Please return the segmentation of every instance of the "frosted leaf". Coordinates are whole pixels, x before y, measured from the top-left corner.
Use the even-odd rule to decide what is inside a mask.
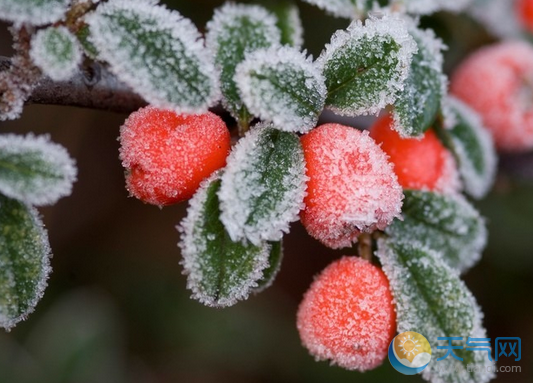
[[[215,57],[215,62],[221,73],[221,88],[224,96],[223,103],[226,109],[242,124],[247,124],[253,119],[241,100],[237,86],[234,80],[237,65],[244,60],[246,55],[256,50],[280,44],[280,32],[276,25],[277,21],[275,16],[262,7],[254,5],[248,5],[227,3],[216,10],[212,20],[207,25],[207,32],[206,39],[208,48]]]
[[[18,24],[26,23],[34,25],[42,25],[56,22],[62,19],[68,8],[70,0],[0,0],[0,19],[1,19]]]
[[[281,33],[281,44],[288,45],[299,49],[303,44],[303,34],[304,32],[299,10],[296,4],[291,1],[282,1],[278,2],[268,2],[264,4],[272,12],[277,16],[277,26]]]
[[[438,11],[442,11],[459,12],[465,9],[473,0],[393,0],[392,3],[395,3],[401,6],[404,6],[406,11],[413,14],[420,14],[422,15],[434,13]]]
[[[502,39],[511,39],[523,37],[522,28],[516,15],[514,3],[517,0],[474,0],[468,9],[468,13],[476,20],[484,26],[487,30],[491,34]],[[505,23],[501,21],[505,19]]]
[[[461,101],[453,97],[449,97],[448,102],[452,113],[454,113],[456,124],[450,129],[442,132],[449,137],[448,143],[451,149],[457,157],[460,172],[465,190],[471,196],[479,199],[484,197],[492,187],[496,173],[497,157],[493,141],[491,136],[483,125],[480,116],[473,110]]]
[[[47,233],[35,208],[18,201],[0,195],[0,254],[0,326],[9,330],[19,322],[26,319],[41,298],[47,285],[47,280],[51,271],[50,260],[51,256]]]
[[[82,58],[82,54],[76,38],[67,28],[62,27],[51,27],[39,30],[33,37],[31,43],[30,57],[37,66],[42,70],[45,75],[56,81],[67,80],[74,75]]]
[[[219,98],[218,78],[211,55],[206,51],[200,34],[192,22],[179,14],[149,0],[112,0],[98,6],[97,10],[85,18],[90,30],[89,41],[97,48],[100,59],[108,62],[113,73],[147,101],[154,106],[179,112],[199,113],[206,111],[208,107],[214,105]]]
[[[447,87],[447,79],[443,72],[443,57],[441,52],[444,46],[441,40],[437,38],[432,30],[421,30],[413,25],[409,30],[418,47],[418,51],[413,57],[409,75],[405,83],[405,87],[398,96],[393,113],[394,124],[393,128],[399,132],[403,137],[418,136],[427,130],[434,121],[439,109]]]
[[[386,229],[386,233],[396,239],[404,239],[408,241],[415,241],[440,253],[443,260],[451,267],[462,273],[474,265],[480,258],[487,241],[487,232],[484,221],[478,212],[460,195],[443,195],[429,192],[410,190],[406,190],[404,202],[402,210],[403,220],[396,220]]]
[[[300,141],[294,133],[284,132],[267,125],[253,127],[237,144],[227,159],[227,166],[221,178],[222,184],[219,194],[222,213],[220,217],[232,239],[236,241],[246,239],[258,246],[264,241],[280,241],[284,232],[288,233],[290,223],[298,220],[298,215],[303,206],[303,200],[306,194],[306,181],[304,156]]]
[[[247,56],[245,61],[237,67],[235,81],[245,104],[250,111],[261,119],[272,123],[281,130],[305,133],[316,126],[319,116],[323,109],[327,91],[324,78],[311,59],[293,48],[287,47],[274,47],[264,50],[259,50]]]
[[[30,134],[25,137],[9,134],[0,136],[0,193],[32,205],[48,205],[53,204],[60,198],[71,194],[73,184],[76,180],[77,172],[74,161],[63,147],[50,141],[49,136],[34,136]]]
[[[432,347],[432,360],[445,356],[447,349],[437,349],[437,345],[445,345],[437,337],[463,337],[464,343],[468,337],[485,338],[486,332],[482,325],[483,316],[474,297],[458,276],[457,272],[449,268],[442,258],[440,253],[427,248],[422,244],[415,241],[395,241],[380,239],[377,254],[383,266],[383,270],[388,277],[396,305],[398,332],[415,331],[426,337]],[[457,349],[453,352],[464,361],[460,361],[450,356],[437,362],[430,363],[421,376],[432,383],[486,383],[494,377],[492,370],[493,364],[488,360],[486,352],[474,352],[464,349]]]
[[[368,10],[372,9],[373,1],[369,0],[303,0],[308,3],[316,6],[326,11],[334,16],[353,19],[357,19],[361,18],[365,15]]]
[[[408,75],[412,56],[417,50],[416,44],[408,32],[405,21],[389,16],[385,16],[381,18],[371,18],[366,21],[364,26],[360,21],[354,21],[346,31],[337,31],[318,59],[318,63],[321,67],[326,80],[328,95],[325,105],[340,115],[354,116],[369,114],[377,114],[381,109],[395,101],[399,91],[403,90],[405,81]]]
[[[268,262],[271,248],[269,244],[265,243],[255,246],[245,241],[233,242],[227,233],[219,218],[220,214],[218,191],[220,187],[220,181],[216,174],[204,182],[190,201],[187,214],[178,229],[181,233],[181,241],[179,245],[182,251],[184,272],[187,276],[187,288],[191,290],[193,298],[210,307],[226,307],[234,305],[240,300],[246,300],[253,289],[259,287],[258,283],[263,277],[263,271],[269,267]]]
[[[258,286],[252,290],[255,293],[259,293],[270,287],[273,283],[280,269],[283,258],[283,244],[281,240],[277,242],[270,242],[271,249],[268,261],[268,267],[263,270],[263,277],[257,282]]]

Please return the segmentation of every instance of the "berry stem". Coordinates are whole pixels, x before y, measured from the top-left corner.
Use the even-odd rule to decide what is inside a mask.
[[[372,259],[372,239],[371,234],[367,233],[362,233],[358,238],[358,252],[361,258],[366,260],[370,262]]]

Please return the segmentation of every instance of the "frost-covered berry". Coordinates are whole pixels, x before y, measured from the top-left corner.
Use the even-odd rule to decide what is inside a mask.
[[[486,127],[492,134],[496,145],[500,150],[511,151],[521,151],[533,148],[533,110],[531,106],[533,75],[533,48],[529,43],[516,41],[499,43],[480,49],[467,58],[457,69],[451,79],[451,92],[480,114]]]
[[[427,190],[441,192],[450,192],[459,190],[459,182],[458,173],[453,156],[443,145],[432,130],[427,130],[421,138],[403,138],[392,128],[393,122],[390,115],[384,115],[375,122],[370,131],[370,135],[388,155],[390,160],[394,165],[394,170],[402,187],[408,189]]]
[[[517,17],[521,24],[525,29],[531,33],[533,33],[533,0],[517,0],[515,3],[515,12]]]
[[[386,155],[370,137],[368,133],[346,126],[335,124],[325,124],[313,130],[301,138],[306,162],[308,179],[307,190],[308,194],[304,202],[306,207],[301,213],[301,220],[310,235],[332,248],[350,247],[361,232],[384,228],[396,217],[400,214],[403,196],[401,188]]]
[[[367,261],[357,257],[344,257],[328,266],[315,280],[305,295],[297,313],[297,326],[303,344],[317,360],[328,360],[346,369],[364,371],[372,369],[380,365],[387,355],[387,349],[396,331],[396,317],[388,280],[382,270]]]
[[[127,170],[126,182],[127,188],[132,195],[145,202],[161,206],[180,202],[191,197],[197,189],[202,181],[216,170],[224,166],[231,146],[230,134],[224,122],[217,116],[210,112],[200,115],[178,114],[173,111],[159,109],[152,107],[147,107],[132,113],[121,128],[120,137],[121,146],[120,155],[123,165]]]

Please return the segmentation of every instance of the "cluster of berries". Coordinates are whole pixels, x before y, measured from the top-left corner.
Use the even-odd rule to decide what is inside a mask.
[[[329,247],[336,248],[350,246],[361,233],[385,228],[401,211],[403,195],[402,188],[448,191],[457,178],[453,157],[445,148],[431,129],[419,139],[403,139],[392,127],[392,118],[385,114],[368,132],[337,124],[321,125],[301,137],[308,178],[305,207],[301,212],[301,221],[311,235]],[[306,294],[298,312],[298,326],[303,343],[318,359],[329,359],[346,368],[364,370],[373,368],[382,362],[396,328],[394,306],[387,279],[381,270],[368,261],[355,257],[345,257],[328,266],[315,281]],[[225,166],[226,158],[231,150],[231,136],[224,122],[215,114],[187,115],[148,106],[132,114],[121,128],[121,145],[120,156],[127,171],[127,187],[132,195],[147,203],[163,206],[186,200],[192,196],[202,181],[215,171]]]

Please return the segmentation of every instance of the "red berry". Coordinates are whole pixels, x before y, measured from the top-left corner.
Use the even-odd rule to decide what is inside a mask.
[[[307,190],[308,194],[305,200],[305,208],[301,213],[301,220],[309,234],[328,246],[335,248],[351,246],[361,232],[384,228],[396,217],[400,214],[403,193],[386,155],[372,139],[368,136],[368,132],[362,132],[353,128],[336,124],[325,124],[313,130],[301,138],[306,162],[308,179]]]
[[[120,137],[121,146],[120,157],[125,168],[129,170],[126,181],[128,189],[132,195],[147,203],[161,206],[180,202],[191,197],[204,179],[218,169],[224,166],[231,147],[231,139],[227,127],[219,117],[210,112],[200,115],[178,114],[172,111],[148,107],[132,113],[121,128]]]
[[[515,11],[518,19],[524,28],[533,34],[533,0],[517,0],[515,3]]]
[[[381,269],[358,257],[345,257],[332,263],[315,279],[300,305],[297,316],[297,325],[303,345],[319,360],[330,360],[334,363],[347,369],[365,371],[379,366],[386,357],[388,347],[394,336],[396,329],[396,317],[388,280]]]
[[[451,79],[451,92],[466,103],[480,114],[485,126],[492,133],[496,146],[502,150],[517,151],[533,149],[533,111],[532,107],[533,81],[533,48],[530,44],[523,42],[504,42],[480,49],[467,58],[457,69]]]
[[[388,155],[390,160],[394,165],[394,170],[402,187],[406,189],[413,189],[437,191],[451,191],[458,189],[458,177],[453,156],[443,145],[432,130],[426,131],[422,138],[402,138],[392,127],[393,122],[390,115],[384,115],[375,122],[370,131],[370,135]]]

